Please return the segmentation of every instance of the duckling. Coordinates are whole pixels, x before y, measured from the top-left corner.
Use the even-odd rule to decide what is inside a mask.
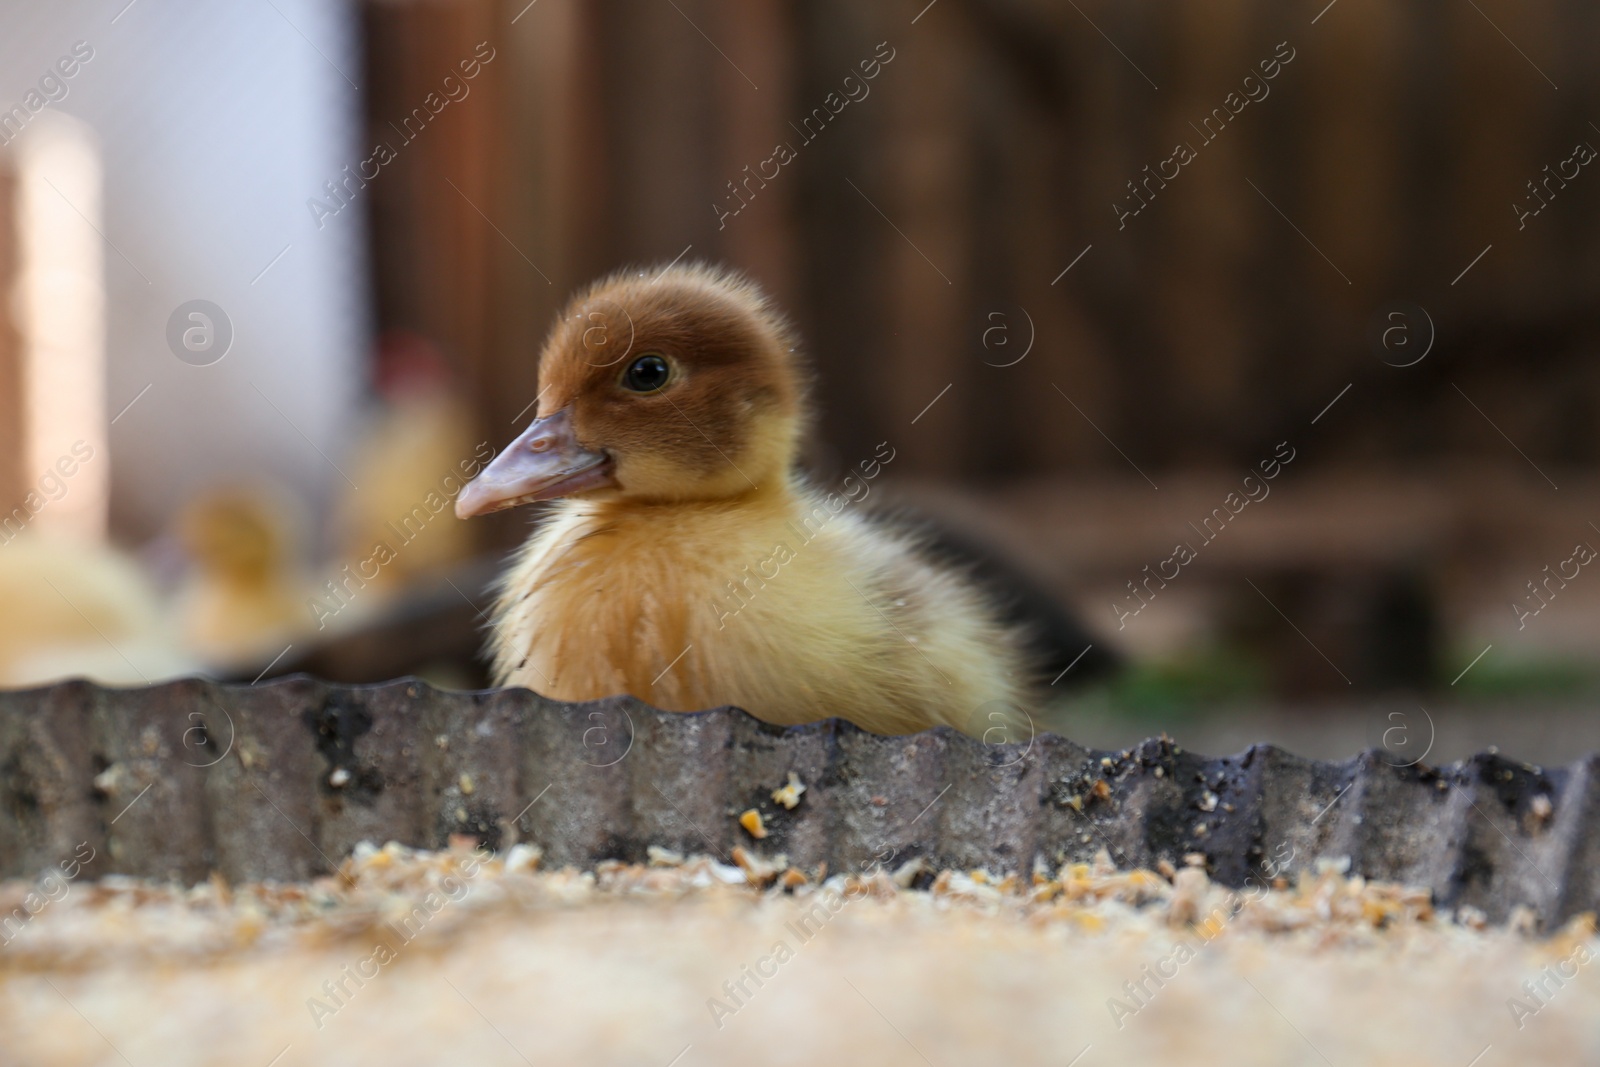
[[[204,493],[185,506],[178,523],[178,536],[194,565],[178,591],[174,606],[186,647],[212,667],[233,667],[269,658],[309,625],[301,594],[308,583],[299,573],[293,555],[292,511],[287,502],[261,490],[229,488]]]
[[[6,609],[0,616],[0,688],[40,685],[79,675],[107,685],[140,685],[193,672],[202,665],[182,647],[165,616],[156,588],[136,559],[107,544],[25,531],[0,548],[0,602]]]
[[[503,576],[492,622],[493,676],[498,684],[527,686],[559,700],[588,700],[625,692],[665,710],[688,712],[730,703],[774,724],[793,725],[839,716],[880,734],[908,733],[943,724],[977,735],[1016,721],[1031,702],[1023,633],[1008,625],[963,570],[937,563],[912,532],[874,524],[851,507],[856,491],[824,492],[795,471],[806,411],[804,376],[792,328],[755,284],[739,275],[699,264],[611,275],[579,294],[558,317],[541,355],[537,418],[457,496],[456,514],[464,518],[538,501],[557,501]],[[872,476],[895,454],[887,441],[860,468]]]
[[[460,524],[433,518],[443,510],[443,500],[433,509],[424,502],[440,496],[441,480],[454,474],[457,464],[474,456],[471,421],[454,385],[449,367],[437,346],[418,334],[394,329],[380,337],[376,351],[374,381],[376,400],[347,465],[354,486],[339,503],[336,521],[337,554],[341,560],[366,560],[380,543],[394,547],[393,557],[365,581],[376,587],[375,596],[450,567],[471,556],[470,531]]]

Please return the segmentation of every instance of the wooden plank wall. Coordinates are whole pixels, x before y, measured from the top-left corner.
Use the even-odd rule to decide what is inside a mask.
[[[822,436],[812,461],[825,472],[894,440],[901,474],[989,481],[1046,473],[1137,477],[1101,432],[1149,472],[1204,463],[1246,464],[1353,381],[1361,401],[1322,428],[1314,462],[1407,463],[1419,458],[1497,455],[1504,445],[1450,386],[1458,383],[1532,456],[1558,467],[1597,460],[1594,292],[1600,277],[1600,167],[1586,170],[1521,232],[1510,206],[1580,139],[1600,147],[1600,70],[1592,61],[1600,14],[1581,0],[1341,0],[1319,16],[1322,2],[1075,0],[627,0],[420,0],[367,8],[371,123],[405,112],[479,39],[499,50],[469,99],[412,148],[372,201],[380,321],[432,331],[460,362],[492,440],[501,444],[533,392],[535,351],[556,302],[593,275],[624,263],[707,257],[748,269],[794,311],[817,369]],[[1382,303],[1400,297],[1425,305],[1440,330],[1437,352],[1407,376],[1372,353],[1368,325]],[[885,41],[895,54],[869,88],[806,144],[795,127]],[[1283,41],[1295,58],[1208,144],[1196,129]],[[722,227],[714,204],[779,142],[795,143],[799,156]],[[1120,228],[1112,206],[1181,140],[1198,156]],[[1016,348],[986,349],[984,331],[1001,321]],[[1028,318],[1036,341],[1023,363],[1000,368],[1026,341]],[[1455,285],[1451,281],[1489,244],[1494,247]]]

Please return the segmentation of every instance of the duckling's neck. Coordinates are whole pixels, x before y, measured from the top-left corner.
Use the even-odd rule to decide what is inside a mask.
[[[797,504],[805,495],[804,483],[795,475],[787,473],[768,477],[752,483],[744,492],[713,497],[650,499],[619,497],[575,501],[573,510],[598,520],[665,520],[676,515],[784,512]]]

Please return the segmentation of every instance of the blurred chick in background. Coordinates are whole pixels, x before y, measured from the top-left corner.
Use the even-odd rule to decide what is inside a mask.
[[[994,599],[914,531],[873,522],[849,509],[850,499],[809,485],[794,469],[805,418],[804,379],[790,327],[751,281],[702,265],[614,274],[577,297],[560,315],[541,356],[539,417],[457,497],[457,515],[468,517],[526,503],[561,498],[548,522],[533,535],[503,579],[491,637],[498,684],[527,686],[558,699],[587,700],[625,692],[667,710],[691,711],[733,703],[774,724],[797,724],[839,715],[878,733],[905,733],[943,724],[977,734],[1018,718],[1035,700],[1041,664],[1029,656],[1024,628],[1004,622]],[[874,457],[860,457],[864,477],[894,456],[887,441]]]
[[[299,538],[291,504],[262,490],[223,490],[200,494],[186,506],[177,523],[177,536],[190,564],[178,590],[174,607],[184,645],[209,667],[227,668],[269,661],[311,621],[304,606],[306,580],[295,557]]]
[[[11,688],[47,684],[63,678],[84,677],[110,685],[137,685],[194,671],[199,661],[180,646],[156,593],[136,562],[109,546],[63,538],[47,538],[29,530],[0,548],[0,602],[6,609],[0,616],[0,687]]]
[[[366,560],[380,542],[394,549],[393,559],[385,563],[370,581],[380,591],[400,586],[417,576],[436,572],[471,556],[471,531],[446,516],[434,517],[423,501],[442,492],[442,478],[457,471],[462,461],[473,457],[472,420],[453,385],[448,365],[434,343],[412,332],[395,330],[385,333],[379,340],[373,379],[379,402],[345,468],[356,488],[348,488],[337,509],[335,541],[337,557],[344,561]]]

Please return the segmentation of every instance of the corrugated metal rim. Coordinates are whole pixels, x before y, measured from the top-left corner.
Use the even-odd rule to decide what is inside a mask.
[[[297,676],[253,686],[182,680],[141,689],[113,690],[78,681],[0,696],[0,875],[24,878],[55,865],[86,840],[99,855],[87,876],[117,872],[193,883],[216,870],[232,881],[305,879],[328,871],[362,839],[438,847],[453,833],[475,834],[497,848],[528,840],[543,846],[548,864],[586,866],[607,858],[643,860],[648,845],[728,856],[735,845],[835,872],[860,868],[892,851],[895,864],[919,856],[938,866],[1018,871],[1091,857],[1105,847],[1119,866],[1151,866],[1201,852],[1214,879],[1235,886],[1292,856],[1290,871],[1347,856],[1355,874],[1429,887],[1442,907],[1475,906],[1500,921],[1518,904],[1532,908],[1547,927],[1595,907],[1600,896],[1600,797],[1596,757],[1546,770],[1487,753],[1442,769],[1394,765],[1377,749],[1340,763],[1305,760],[1268,745],[1218,759],[1189,753],[1162,738],[1118,753],[1091,751],[1052,734],[1022,744],[988,745],[944,728],[906,737],[879,737],[837,719],[784,730],[729,708],[693,714],[663,713],[626,697],[568,705],[520,689],[449,694],[414,680],[347,688]],[[770,798],[794,771],[808,788],[792,812]],[[735,822],[739,811],[761,809],[771,835],[756,843]]]

